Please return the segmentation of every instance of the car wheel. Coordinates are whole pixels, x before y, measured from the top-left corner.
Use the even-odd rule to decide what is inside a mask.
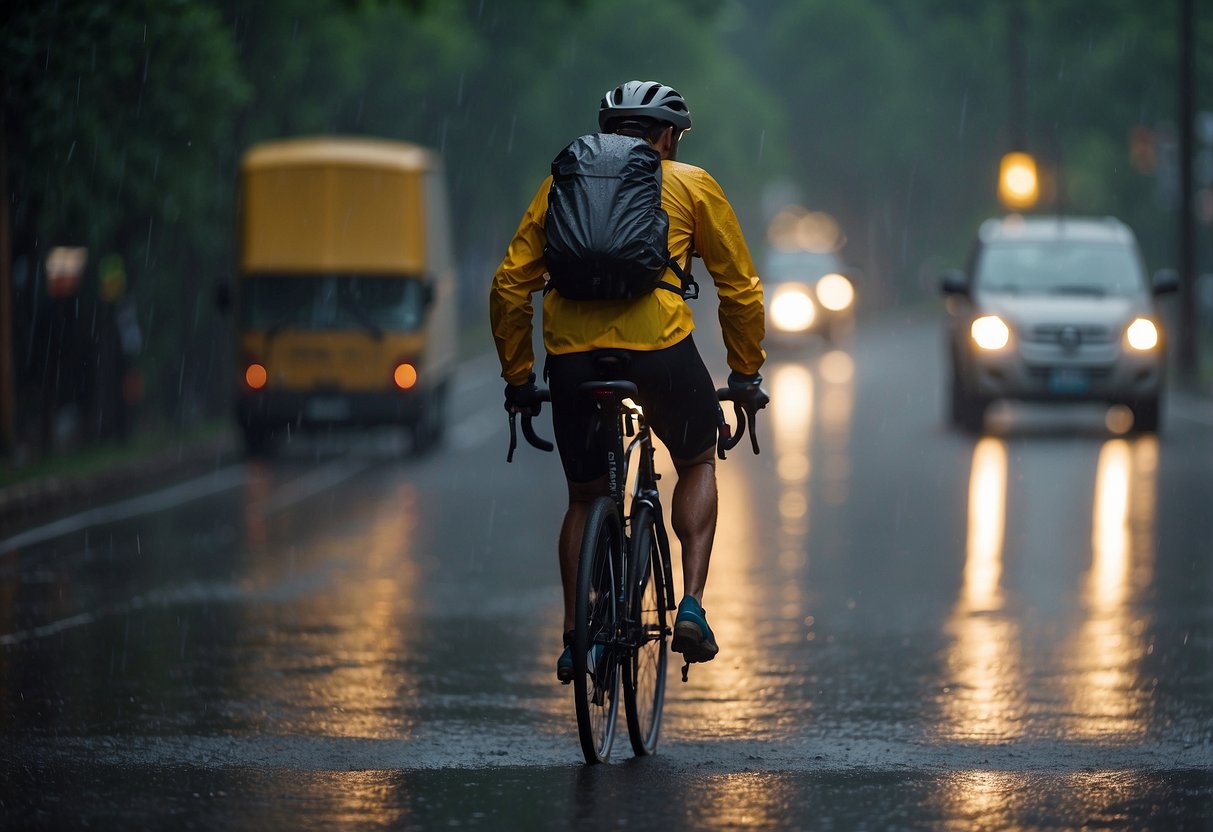
[[[950,390],[950,417],[952,425],[967,432],[980,433],[984,426],[984,416],[989,405],[989,401],[977,395],[969,393],[965,388],[957,373],[953,372]]]
[[[1157,432],[1160,426],[1161,408],[1160,399],[1156,396],[1137,400],[1128,404],[1133,417],[1132,431],[1137,432]]]

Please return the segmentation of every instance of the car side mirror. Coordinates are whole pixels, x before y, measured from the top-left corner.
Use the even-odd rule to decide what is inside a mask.
[[[946,271],[941,275],[940,282],[940,288],[942,293],[946,295],[957,295],[968,296],[970,293],[969,285],[965,274],[962,270],[955,269]]]
[[[1159,295],[1178,291],[1179,287],[1179,276],[1177,271],[1173,269],[1160,269],[1154,275],[1151,284],[1152,291],[1155,295]]]

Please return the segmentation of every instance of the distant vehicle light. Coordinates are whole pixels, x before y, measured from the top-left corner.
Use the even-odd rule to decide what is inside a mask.
[[[417,383],[418,377],[417,369],[411,364],[406,362],[402,362],[396,366],[393,375],[394,382],[398,388],[403,390],[412,388]]]
[[[973,340],[980,348],[993,351],[1006,347],[1009,342],[1010,336],[1009,326],[995,314],[978,318],[971,324],[971,335]]]
[[[254,362],[247,365],[244,376],[246,383],[250,389],[259,390],[266,386],[268,379],[268,373],[266,367],[259,363]]]
[[[1021,210],[1034,207],[1039,195],[1038,180],[1035,159],[1031,154],[1020,152],[1012,152],[1004,155],[1000,164],[999,187],[999,197],[1006,207],[1012,210]]]
[[[843,311],[852,305],[855,293],[851,281],[841,274],[831,273],[823,276],[816,285],[816,291],[818,299],[823,307],[834,312]]]
[[[779,330],[787,332],[801,332],[810,329],[816,317],[816,309],[808,287],[800,284],[788,284],[777,288],[771,303],[770,314],[773,325]]]
[[[1137,318],[1126,328],[1126,340],[1131,348],[1141,351],[1147,351],[1155,348],[1160,341],[1158,330],[1154,323],[1146,318]]]

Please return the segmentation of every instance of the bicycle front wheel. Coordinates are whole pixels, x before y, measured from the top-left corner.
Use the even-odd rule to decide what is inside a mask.
[[[586,763],[593,764],[606,761],[610,754],[618,710],[619,660],[618,648],[621,583],[623,560],[623,534],[617,506],[610,497],[599,497],[591,504],[583,534],[578,573],[573,647],[575,700],[579,736]]]
[[[659,536],[660,517],[650,506],[642,505],[633,513],[631,533],[628,604],[625,620],[629,646],[624,662],[623,689],[629,736],[635,755],[644,756],[655,753],[663,710],[668,652],[666,576],[659,544],[664,539]]]

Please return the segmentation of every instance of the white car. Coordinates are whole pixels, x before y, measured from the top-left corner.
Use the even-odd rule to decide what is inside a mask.
[[[1161,272],[1149,281],[1134,234],[1118,219],[1011,215],[982,223],[965,269],[945,273],[940,284],[948,305],[948,347],[950,362],[949,421],[958,428],[980,432],[988,405],[999,399],[1045,402],[1099,401],[1126,405],[1132,411],[1134,431],[1158,431],[1166,370],[1164,330],[1155,296],[1178,289],[1174,273]]]
[[[838,256],[832,252],[773,249],[767,255],[760,276],[763,283],[767,309],[768,335],[782,342],[800,342],[807,336],[817,335],[830,342],[852,325],[855,296],[854,286]]]

